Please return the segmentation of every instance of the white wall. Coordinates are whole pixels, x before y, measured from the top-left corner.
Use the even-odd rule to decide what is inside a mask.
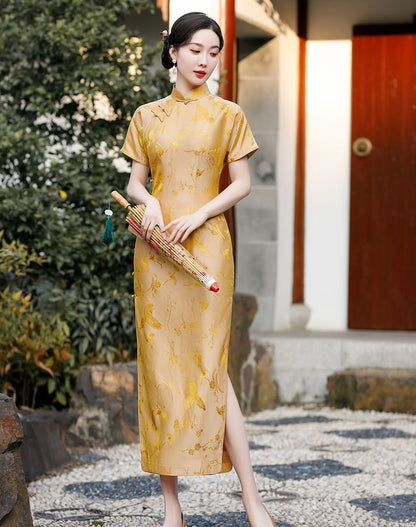
[[[178,18],[182,15],[188,12],[195,11],[203,12],[212,18],[218,21],[219,13],[219,0],[193,0],[190,4],[189,0],[170,0],[169,7],[170,26]]]
[[[289,27],[285,34],[279,35],[279,60],[278,97],[278,136],[276,172],[277,178],[277,268],[275,316],[274,329],[283,329],[289,327],[290,308],[292,303],[293,262],[294,228],[294,214],[296,167],[297,118],[298,112],[298,73],[299,41],[297,36]]]
[[[349,211],[350,163],[351,67],[351,40],[337,41],[308,41],[307,46],[306,99],[306,193],[305,220],[305,302],[312,311],[308,329],[347,329],[348,283]]]

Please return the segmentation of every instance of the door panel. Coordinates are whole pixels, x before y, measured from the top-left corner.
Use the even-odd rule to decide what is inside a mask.
[[[416,34],[393,35],[353,36],[352,121],[352,144],[355,148],[351,155],[351,202],[350,225],[349,300],[349,327],[360,329],[379,329],[416,330]]]

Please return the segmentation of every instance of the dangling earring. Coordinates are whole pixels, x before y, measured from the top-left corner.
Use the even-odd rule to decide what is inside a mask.
[[[171,83],[174,84],[176,83],[177,75],[177,67],[176,69],[177,62],[172,59],[173,66],[169,71],[169,78]]]

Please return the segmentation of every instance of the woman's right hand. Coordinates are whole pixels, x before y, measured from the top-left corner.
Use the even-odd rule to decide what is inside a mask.
[[[149,196],[149,198],[147,201],[141,224],[143,235],[146,241],[149,241],[155,227],[157,224],[161,230],[164,228],[164,223],[163,216],[160,205],[159,201],[153,196]]]
[[[145,204],[145,209],[141,224],[143,235],[146,241],[149,241],[154,229],[157,224],[162,230],[164,226],[163,214],[158,199],[151,195],[145,187],[149,172],[149,167],[133,160],[130,178],[127,187],[127,195],[137,204]]]

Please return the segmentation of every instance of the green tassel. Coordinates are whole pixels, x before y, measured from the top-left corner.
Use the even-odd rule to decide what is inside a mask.
[[[109,203],[109,207],[104,212],[107,217],[106,222],[104,233],[102,238],[102,242],[107,245],[111,243],[116,240],[114,231],[111,219],[111,217],[113,214],[110,204]]]

